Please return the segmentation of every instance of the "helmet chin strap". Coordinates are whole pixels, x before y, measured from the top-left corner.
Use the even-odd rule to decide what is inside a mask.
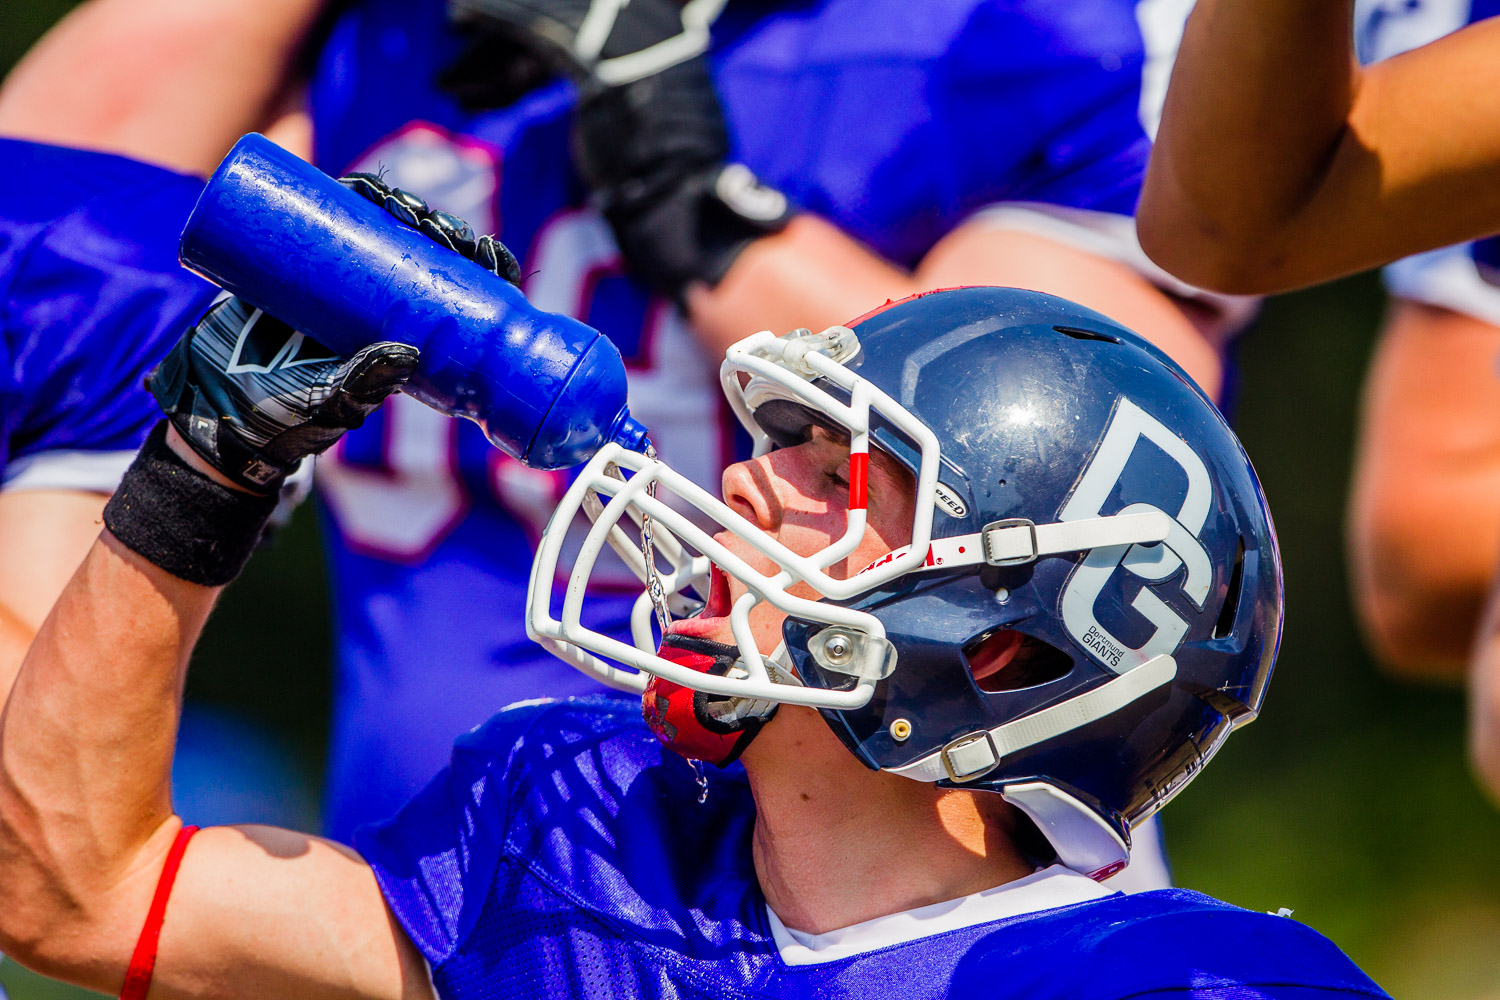
[[[767,700],[712,695],[654,676],[648,682],[642,696],[642,712],[648,727],[662,744],[686,758],[710,763],[722,768],[736,760],[776,712],[779,703]],[[705,638],[668,634],[657,654],[675,663],[716,676],[744,675],[738,647]],[[790,671],[788,654],[783,643],[765,662],[773,678],[779,683],[802,686]]]
[[[952,740],[943,747],[907,765],[885,770],[921,781],[949,780],[957,784],[976,780],[998,767],[1007,756],[1108,716],[1171,682],[1176,676],[1177,662],[1168,654],[1153,658],[1082,694],[990,729],[969,733]]]
[[[946,780],[959,787],[996,769],[1007,756],[1098,720],[1171,683],[1178,669],[1173,656],[1160,655],[1081,695],[988,730],[981,730],[960,736],[938,750],[910,764],[885,770],[921,781],[933,782]],[[1064,865],[1100,880],[1123,869],[1129,862],[1128,836],[1059,788],[1045,780],[1008,784],[999,790],[1006,800],[1024,811],[1040,828]]]
[[[1171,547],[1176,521],[1158,508],[1127,513],[1040,524],[1024,518],[1011,518],[988,523],[980,532],[932,539],[923,562],[913,572],[979,564],[1004,566],[1031,563],[1040,557],[1120,545],[1164,543]],[[886,565],[910,550],[910,546],[904,546],[879,558],[862,572]]]

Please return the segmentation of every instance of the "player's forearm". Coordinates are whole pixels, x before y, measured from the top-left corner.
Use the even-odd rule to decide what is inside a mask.
[[[0,88],[0,134],[119,153],[188,172],[207,174],[239,135],[261,127],[277,107],[297,53],[323,2],[316,0],[91,0],[67,16],[32,49]]]
[[[755,241],[740,254],[724,278],[712,289],[700,284],[688,288],[686,296],[690,320],[710,356],[720,358],[731,343],[765,328],[781,334],[801,326],[816,330],[847,322],[889,299],[899,299],[918,290],[917,280],[815,215],[799,214],[781,233]]]
[[[1166,268],[1193,282],[1233,290],[1240,271],[1275,266],[1260,261],[1274,250],[1280,234],[1314,196],[1345,139],[1359,80],[1352,49],[1352,0],[1201,0],[1189,19],[1174,70],[1138,214],[1140,237],[1148,253]]]
[[[62,958],[56,950],[87,949],[88,927],[113,921],[116,889],[138,868],[172,820],[170,769],[187,658],[218,591],[175,578],[124,547],[106,532],[91,550],[32,643],[0,725],[0,894],[8,901],[0,910],[0,938],[6,951],[45,966]]]

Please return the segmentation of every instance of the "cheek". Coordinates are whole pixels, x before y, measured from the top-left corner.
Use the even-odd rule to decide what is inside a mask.
[[[873,502],[867,517],[867,527],[860,545],[849,561],[856,572],[879,558],[910,543],[914,513],[914,500],[910,487],[888,486],[875,495],[880,499]]]
[[[888,493],[882,503],[868,511],[865,529],[857,546],[849,556],[828,568],[830,576],[842,579],[857,573],[886,554],[909,543],[913,516],[913,499],[908,491]],[[840,495],[839,502],[803,498],[804,510],[789,514],[780,529],[779,540],[794,552],[809,554],[826,548],[842,537],[848,526],[848,514]]]

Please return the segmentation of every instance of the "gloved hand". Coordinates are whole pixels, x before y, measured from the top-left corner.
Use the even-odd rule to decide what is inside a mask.
[[[648,283],[678,301],[690,282],[718,283],[747,244],[784,228],[794,213],[782,193],[761,184],[748,168],[729,161],[729,139],[707,64],[708,26],[723,0],[634,0],[623,6],[615,0],[450,0],[450,19],[475,39],[469,51],[445,74],[444,81],[461,99],[480,106],[502,106],[559,72],[573,78],[581,93],[573,140],[579,171],[614,230],[627,264]]]
[[[439,82],[471,109],[506,107],[535,89],[559,77],[569,77],[585,91],[633,82],[705,53],[709,43],[709,28],[727,0],[513,0],[448,0],[448,20],[465,36],[468,47],[442,74]]]
[[[305,457],[325,451],[348,429],[360,426],[366,416],[410,378],[418,363],[417,348],[394,342],[375,343],[346,358],[238,298],[226,295],[218,299],[147,379],[147,385],[182,438],[206,461],[236,484],[259,494],[274,494]],[[419,198],[385,184],[374,175],[354,173],[340,182],[382,206],[408,225],[514,283],[520,283],[519,265],[509,250],[489,236],[477,238],[462,219],[429,209]]]

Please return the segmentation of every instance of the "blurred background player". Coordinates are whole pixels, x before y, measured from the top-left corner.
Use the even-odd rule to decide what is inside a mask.
[[[1394,299],[1368,378],[1349,524],[1355,601],[1372,647],[1383,666],[1399,676],[1460,682],[1465,676],[1482,610],[1500,564],[1500,301],[1499,241],[1489,239],[1421,254],[1386,267],[1384,280]],[[1356,5],[1356,51],[1362,63],[1392,57],[1500,12],[1500,5],[1484,0],[1424,0],[1418,3],[1363,3]],[[1474,759],[1487,786],[1500,792],[1500,754],[1484,753]]]
[[[99,533],[103,506],[160,412],[141,381],[207,305],[217,289],[176,265],[177,241],[167,220],[184,220],[202,187],[202,179],[162,166],[111,154],[9,138],[15,106],[9,89],[0,89],[0,160],[8,183],[0,187],[0,441],[0,699],[7,696],[30,643],[64,586]],[[242,728],[234,764],[196,738],[205,728],[222,737],[224,729],[195,712],[183,748],[183,806],[200,817],[214,814],[199,776],[211,768],[215,790],[232,798],[246,771],[273,774],[253,729]],[[235,803],[264,816],[267,793],[254,789]]]
[[[717,361],[727,344],[758,329],[822,328],[931,283],[916,262],[945,267],[957,283],[996,282],[1058,291],[1159,334],[1212,392],[1220,382],[1216,346],[1198,336],[1197,318],[1117,259],[1134,249],[1127,217],[1148,143],[1141,120],[1144,49],[1132,4],[1091,4],[1083,24],[1060,23],[1048,7],[965,2],[939,12],[886,3],[728,4],[713,27],[712,72],[728,138],[713,137],[718,111],[683,66],[631,88],[635,119],[611,121],[608,90],[596,97],[583,128],[573,128],[574,84],[552,80],[521,94],[483,76],[485,60],[522,46],[504,4],[464,4],[468,48],[456,51],[439,6],[374,1],[350,9],[335,23],[310,89],[317,162],[332,170],[386,168],[388,180],[498,231],[522,258],[528,295],[542,307],[572,313],[611,333],[631,364],[631,409],[650,428],[661,454],[701,482],[714,483],[735,449],[717,388]],[[331,832],[343,835],[404,797],[440,757],[449,734],[478,722],[491,706],[525,695],[578,690],[501,615],[440,641],[448,661],[438,674],[424,667],[454,606],[512,607],[524,589],[526,553],[564,483],[498,456],[472,428],[454,426],[399,399],[341,445],[322,492],[340,532],[336,549],[345,703],[337,734]],[[725,239],[735,252],[717,255],[692,235],[694,190],[730,162],[742,162],[793,206],[772,232],[744,226]],[[656,204],[611,213],[612,227],[591,208],[632,184],[668,191]],[[343,791],[389,757],[392,746],[403,746],[403,761],[388,790]],[[568,169],[570,130],[597,172],[592,192]],[[469,105],[505,104],[467,113],[432,82],[443,74]],[[983,210],[998,201],[1040,203],[987,217]],[[413,489],[422,499],[422,519],[403,513]],[[672,255],[694,259],[699,270],[683,273]]]
[[[1351,32],[1354,4],[1256,5],[1204,0],[1192,18],[1165,111],[1163,137],[1141,202],[1142,228],[1153,256],[1186,278],[1237,291],[1269,291],[1323,280],[1448,242],[1500,231],[1500,114],[1474,95],[1488,92],[1500,62],[1500,23],[1488,3],[1371,5]],[[1472,764],[1492,794],[1500,794],[1500,658],[1492,610],[1476,641],[1474,625],[1493,579],[1497,551],[1494,419],[1500,398],[1492,239],[1400,262],[1388,274],[1398,300],[1372,370],[1351,520],[1356,589],[1377,653],[1395,668],[1418,674],[1451,673],[1469,657]],[[1356,37],[1370,59],[1411,50],[1363,68],[1354,61]],[[1291,105],[1303,113],[1285,116],[1270,109]],[[1274,162],[1259,154],[1268,147],[1279,150]]]
[[[97,533],[103,505],[156,416],[155,404],[140,386],[141,380],[210,300],[212,286],[175,266],[176,244],[162,218],[185,218],[202,185],[199,179],[124,158],[4,138],[6,103],[0,94],[0,160],[10,181],[0,189],[0,292],[4,298],[0,335],[0,692],[6,692],[33,635]]]
[[[162,216],[184,217],[202,185],[196,179],[114,156],[22,142],[3,137],[4,103],[0,100],[0,158],[8,182],[0,188],[0,456],[0,698],[7,694],[35,633],[98,534],[103,506],[159,412],[139,383],[212,296],[212,286],[172,266],[176,243],[160,225]]]
[[[20,75],[0,86],[0,160],[11,183],[0,192],[0,292],[4,297],[0,343],[0,694],[7,693],[31,637],[98,532],[104,503],[159,411],[141,384],[144,376],[202,312],[217,289],[178,266],[176,234],[203,187],[196,160],[182,149],[232,140],[211,131],[219,116],[205,113],[221,95],[211,83],[193,87],[208,65],[236,75],[252,73],[234,41],[247,24],[199,10],[204,39],[161,38],[149,72],[131,72],[142,52],[109,50],[94,72],[131,83],[96,91],[85,72],[48,80]],[[179,806],[201,822],[229,815],[295,823],[316,815],[316,805],[305,792],[267,789],[295,774],[295,758],[264,727],[235,713],[193,704],[184,721],[178,760]],[[71,113],[60,115],[50,136],[64,143],[87,140],[88,149],[39,141],[38,121],[53,103]],[[299,474],[276,520],[284,521],[308,487]],[[156,144],[153,130],[164,117],[175,123],[176,144]],[[261,24],[273,23],[282,8],[273,3],[260,9]],[[33,84],[60,88],[57,93],[36,94]],[[108,30],[110,25],[84,21],[82,27]],[[254,99],[272,103],[276,96],[268,91]]]
[[[336,7],[316,46],[309,89],[313,159],[331,172],[382,167],[388,180],[500,234],[522,257],[528,294],[540,305],[581,316],[612,335],[632,364],[632,411],[651,427],[664,457],[711,484],[734,449],[716,386],[717,357],[725,344],[754,329],[825,325],[926,285],[940,262],[948,283],[997,282],[1060,292],[1151,332],[1211,394],[1219,392],[1224,313],[1243,314],[1243,303],[1196,296],[1142,258],[1129,220],[1182,11],[1180,4],[1101,2],[1065,19],[1049,4],[961,3],[937,12],[884,3],[731,4],[715,24],[710,63],[729,132],[721,160],[706,159],[718,110],[699,95],[689,161],[672,165],[676,149],[646,150],[640,162],[667,165],[673,192],[740,161],[794,206],[788,217],[717,258],[722,274],[689,276],[642,259],[639,239],[622,261],[613,229],[590,205],[611,195],[584,185],[569,164],[575,83],[547,82],[500,109],[464,110],[491,95],[451,67],[472,69],[474,49],[504,16],[496,5],[463,5],[467,37],[451,31],[443,4],[374,1]],[[326,820],[335,837],[392,810],[441,760],[451,737],[511,700],[586,687],[534,653],[511,616],[488,613],[520,601],[532,541],[563,487],[563,478],[528,470],[491,449],[475,428],[446,421],[407,399],[396,399],[344,442],[319,474],[330,519],[340,663]],[[89,145],[88,122],[70,132],[68,95],[83,101],[112,82],[96,48],[139,51],[204,30],[201,14],[165,0],[148,5],[95,0],[71,17],[17,70],[12,83],[35,97],[35,132]],[[281,68],[308,34],[314,3],[294,17],[286,4],[241,33],[239,55]],[[250,94],[216,94],[225,131],[254,128],[277,103],[278,89],[257,80]],[[593,160],[594,187],[627,185],[637,164]],[[222,150],[197,138],[175,155],[207,171]],[[580,146],[610,147],[608,118],[578,132]],[[691,246],[690,232],[672,232],[671,211],[651,235]],[[178,131],[164,115],[150,141],[174,145]],[[649,127],[653,100],[637,100]],[[624,596],[606,614],[624,620]]]

